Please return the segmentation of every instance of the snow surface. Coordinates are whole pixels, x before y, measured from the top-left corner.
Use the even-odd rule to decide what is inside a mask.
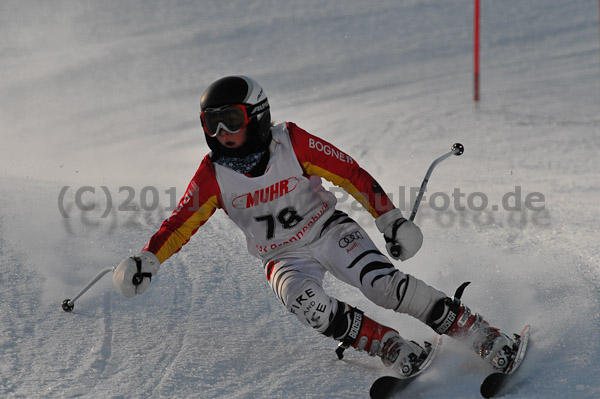
[[[510,0],[482,2],[482,102],[472,102],[472,2],[464,0],[283,1],[279,0],[186,1],[0,1],[0,188],[0,398],[366,398],[370,381],[387,372],[378,360],[350,350],[340,363],[334,355],[336,343],[299,324],[270,291],[258,261],[246,254],[243,236],[219,211],[180,252],[165,263],[146,294],[130,300],[119,297],[107,276],[78,300],[71,315],[61,311],[60,301],[73,296],[99,271],[140,250],[180,196],[207,150],[198,120],[198,101],[206,85],[227,74],[248,74],[261,82],[269,95],[274,119],[293,121],[350,153],[383,184],[402,208],[410,208],[410,188],[419,186],[429,164],[458,141],[467,147],[462,158],[450,158],[436,168],[416,220],[425,233],[425,245],[416,257],[396,266],[451,294],[464,281],[473,281],[462,299],[502,329],[517,332],[526,322],[532,325],[531,348],[508,398],[600,398],[600,251],[599,247],[600,57],[597,1],[587,0]],[[448,338],[435,364],[408,391],[417,398],[478,398],[479,383],[489,369],[474,355]],[[354,289],[327,278],[326,290],[399,330],[409,339],[427,339],[433,333],[414,319],[375,307]],[[338,191],[342,208],[352,213],[384,248],[371,218]],[[463,197],[455,197],[464,210],[456,210],[452,195],[457,189]],[[526,209],[526,195],[538,209]]]

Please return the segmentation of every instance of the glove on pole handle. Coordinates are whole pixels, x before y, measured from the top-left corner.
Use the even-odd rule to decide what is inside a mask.
[[[115,267],[107,267],[97,274],[79,293],[77,293],[73,299],[67,299],[63,300],[62,305],[62,309],[66,312],[71,312],[74,307],[74,302],[90,288],[107,273],[115,270]]]
[[[419,206],[423,196],[430,177],[435,167],[441,162],[447,158],[452,155],[461,156],[464,152],[464,146],[460,143],[456,143],[451,147],[451,151],[441,156],[432,162],[428,170],[422,183],[419,191],[409,219],[410,221],[414,221]],[[401,249],[400,245],[395,245],[390,248],[390,252],[396,257],[400,257]]]

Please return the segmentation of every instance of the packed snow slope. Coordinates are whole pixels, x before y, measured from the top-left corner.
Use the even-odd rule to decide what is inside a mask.
[[[508,398],[600,398],[600,252],[599,247],[600,57],[597,1],[587,0],[507,0],[482,2],[481,103],[472,102],[472,0],[280,1],[271,0],[195,1],[5,1],[0,2],[0,261],[0,398],[366,398],[370,382],[387,371],[378,360],[350,350],[342,362],[333,355],[336,343],[303,326],[286,311],[267,286],[260,263],[246,254],[244,238],[220,211],[180,251],[165,263],[145,294],[128,301],[117,294],[108,275],[78,300],[71,315],[60,310],[61,300],[72,297],[101,270],[139,251],[176,203],[207,150],[198,119],[200,93],[215,79],[230,74],[250,74],[264,85],[275,121],[292,121],[344,149],[379,180],[400,207],[410,212],[412,187],[418,187],[429,164],[456,142],[465,144],[466,154],[443,161],[435,170],[416,220],[426,237],[418,256],[396,266],[451,294],[463,281],[473,281],[462,299],[496,325],[515,333],[528,323],[532,325],[531,348]],[[475,398],[488,367],[454,340],[447,339],[435,365],[410,387],[410,395],[421,398]],[[408,339],[429,340],[433,332],[411,318],[375,307],[354,289],[327,278],[326,290],[401,331]],[[384,244],[370,217],[338,190],[339,205],[364,225],[382,249]]]

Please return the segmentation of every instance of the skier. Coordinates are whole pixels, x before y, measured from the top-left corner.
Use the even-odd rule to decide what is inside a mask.
[[[138,255],[124,259],[113,273],[114,285],[119,293],[128,298],[144,293],[162,263],[179,250],[218,208],[222,208],[246,236],[248,251],[262,261],[269,285],[287,308],[304,324],[342,343],[381,358],[386,365],[395,368],[400,375],[409,376],[417,371],[428,354],[426,346],[404,339],[397,331],[366,316],[362,311],[328,295],[321,286],[326,272],[359,289],[370,300],[381,307],[408,314],[425,323],[438,333],[461,338],[496,369],[503,370],[512,354],[512,339],[489,324],[459,300],[460,293],[451,298],[417,278],[397,270],[387,257],[378,250],[363,228],[343,212],[335,209],[336,196],[321,185],[321,177],[343,188],[371,213],[378,229],[384,236],[387,252],[393,259],[405,261],[415,255],[422,245],[423,234],[413,222],[405,219],[372,176],[358,165],[354,159],[330,143],[310,134],[291,122],[274,125],[271,121],[269,102],[263,88],[253,79],[243,76],[230,76],[215,81],[205,90],[200,103],[200,118],[206,140],[211,152],[205,156],[177,208],[163,223]]]

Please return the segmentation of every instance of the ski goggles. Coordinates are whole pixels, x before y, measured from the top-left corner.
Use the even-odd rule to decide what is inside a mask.
[[[229,105],[216,108],[208,108],[200,113],[200,117],[204,131],[210,137],[216,137],[222,129],[231,134],[235,134],[239,132],[250,123],[251,118],[269,109],[269,104],[267,99],[264,100],[254,105],[250,106],[239,104]]]

